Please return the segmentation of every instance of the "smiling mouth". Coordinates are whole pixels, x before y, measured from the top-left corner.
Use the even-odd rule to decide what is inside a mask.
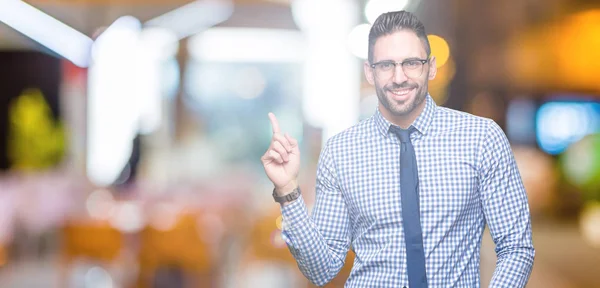
[[[410,88],[392,89],[388,89],[389,93],[390,91],[391,96],[395,98],[395,100],[401,101],[405,100],[406,96],[414,90],[417,88],[412,87]]]
[[[401,89],[389,90],[393,95],[400,96],[404,96],[411,92],[415,88],[409,88],[405,89]]]

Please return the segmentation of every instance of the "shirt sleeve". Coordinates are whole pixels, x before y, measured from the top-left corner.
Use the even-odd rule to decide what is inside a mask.
[[[332,280],[339,272],[343,266],[350,245],[349,220],[348,210],[342,196],[337,179],[334,162],[329,149],[329,145],[325,146],[319,158],[316,179],[316,202],[310,217],[308,214],[308,210],[302,197],[293,202],[281,208],[284,222],[282,236],[295,259],[302,273],[313,283],[318,286],[323,286]]]
[[[484,214],[491,236],[496,246],[497,261],[495,270],[489,287],[525,287],[532,271],[535,252],[532,241],[531,219],[526,192],[509,143],[502,129],[495,122],[490,121],[485,139],[481,148],[480,185],[481,200]]]

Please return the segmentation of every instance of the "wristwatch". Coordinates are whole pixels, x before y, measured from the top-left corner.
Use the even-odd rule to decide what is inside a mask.
[[[293,191],[285,195],[281,196],[277,196],[275,192],[275,188],[273,191],[273,195],[274,201],[281,204],[295,200],[300,197],[301,193],[300,187],[296,187]]]

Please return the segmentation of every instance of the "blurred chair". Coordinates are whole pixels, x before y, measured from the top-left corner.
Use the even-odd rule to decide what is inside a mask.
[[[281,236],[282,220],[280,210],[274,210],[269,213],[259,218],[251,227],[249,238],[248,247],[244,261],[246,266],[255,265],[259,266],[263,263],[279,266],[283,268],[287,266],[292,270],[294,275],[288,275],[282,268],[280,272],[286,276],[292,276],[297,277],[298,281],[294,281],[290,279],[290,283],[306,283],[299,286],[302,287],[318,287],[311,284],[301,273],[294,258]],[[346,258],[345,264],[339,273],[329,284],[323,287],[333,288],[343,287],[351,271],[355,257],[353,252],[349,251]],[[285,285],[294,285],[289,283]]]
[[[239,269],[242,274],[237,277],[242,281],[235,286],[237,287],[263,287],[267,288],[274,287],[305,287],[308,282],[301,273],[297,266],[296,262],[281,236],[281,214],[278,209],[270,209],[269,211],[260,215],[253,221],[247,223],[248,227],[243,245],[243,254]]]
[[[138,281],[138,287],[152,287],[158,285],[162,276],[178,283],[171,282],[168,287],[176,287],[173,285],[182,285],[186,287],[215,287],[217,279],[218,272],[212,252],[212,246],[201,237],[201,233],[210,233],[210,231],[202,231],[198,224],[198,215],[194,213],[187,213],[179,215],[173,226],[168,229],[160,230],[148,225],[141,231],[139,260],[140,270]]]
[[[286,264],[296,264],[295,260],[281,237],[281,231],[277,224],[279,218],[279,214],[264,216],[256,222],[251,229],[250,238],[250,247],[253,258],[263,261],[267,261],[282,262]]]
[[[124,245],[124,237],[122,233],[107,222],[103,221],[67,221],[61,230],[62,238],[60,273],[60,287],[68,287],[68,277],[71,270],[71,266],[77,259],[85,259],[108,266],[120,256]]]

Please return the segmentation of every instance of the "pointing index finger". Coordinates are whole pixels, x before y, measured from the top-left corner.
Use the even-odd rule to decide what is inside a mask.
[[[279,133],[280,131],[279,124],[277,120],[277,119],[273,113],[268,113],[268,116],[270,120],[272,127],[273,133]]]

